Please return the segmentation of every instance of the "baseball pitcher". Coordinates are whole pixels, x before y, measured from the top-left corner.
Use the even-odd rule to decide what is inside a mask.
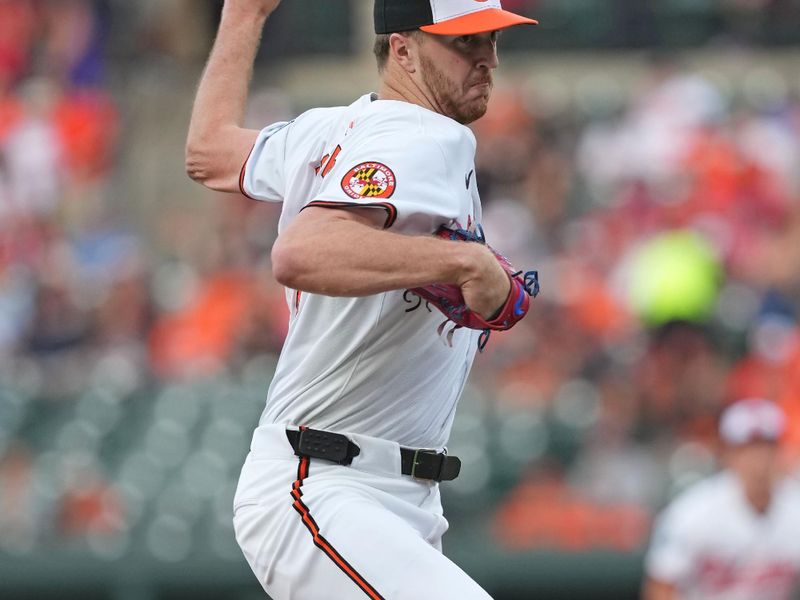
[[[466,125],[484,115],[492,91],[499,29],[536,22],[502,9],[500,0],[376,0],[374,14],[380,87],[344,107],[312,109],[293,120],[253,131],[242,127],[249,81],[263,26],[280,0],[226,0],[215,45],[198,90],[187,142],[187,171],[192,178],[211,189],[242,193],[254,200],[283,203],[278,237],[271,254],[274,277],[285,286],[291,317],[289,330],[237,490],[233,515],[237,539],[255,575],[273,600],[422,599],[484,600],[489,595],[441,552],[441,541],[448,525],[442,513],[438,483],[458,477],[461,462],[444,451],[456,409],[477,349],[485,345],[490,331],[509,329],[524,317],[539,286],[535,272],[519,272],[483,239],[475,163],[476,140]]]

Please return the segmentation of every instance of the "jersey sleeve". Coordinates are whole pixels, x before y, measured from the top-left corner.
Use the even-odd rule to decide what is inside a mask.
[[[693,517],[694,513],[686,502],[678,502],[669,506],[657,519],[654,526],[650,544],[645,559],[645,568],[647,576],[661,581],[676,584],[690,576],[696,561],[696,547],[693,532],[696,528]]]
[[[280,202],[284,200],[286,183],[285,170],[285,157],[287,136],[292,122],[278,122],[262,130],[259,135],[249,156],[242,169],[240,177],[240,190],[242,194],[252,199],[265,201]]]
[[[322,186],[305,208],[312,206],[334,208],[361,207],[380,209],[386,212],[385,228],[393,227],[409,233],[429,233],[446,221],[459,216],[459,202],[453,191],[443,149],[432,136],[423,134],[419,136],[387,134],[345,140],[321,165]]]

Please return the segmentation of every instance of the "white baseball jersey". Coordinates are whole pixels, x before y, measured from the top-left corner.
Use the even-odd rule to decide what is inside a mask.
[[[282,424],[369,435],[412,447],[442,448],[447,441],[457,403],[473,361],[479,332],[459,328],[449,342],[438,330],[445,318],[437,309],[430,310],[414,296],[399,290],[361,298],[338,298],[286,290],[292,319],[260,424]],[[284,203],[278,231],[284,230],[305,207],[370,207],[385,213],[385,227],[403,234],[428,235],[443,225],[470,228],[481,221],[481,208],[474,175],[475,138],[470,130],[449,118],[410,103],[378,99],[370,93],[349,106],[309,110],[292,122],[273,125],[262,131],[242,172],[241,191],[251,198]]]
[[[651,546],[646,559],[646,570],[649,577],[675,584],[685,600],[789,600],[797,585],[800,572],[800,485],[788,479],[778,485],[768,511],[764,514],[757,513],[746,500],[741,484],[734,474],[726,471],[694,485],[672,502],[657,521]]]

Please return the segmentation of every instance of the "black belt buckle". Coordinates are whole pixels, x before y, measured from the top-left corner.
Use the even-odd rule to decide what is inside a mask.
[[[343,435],[324,431],[309,429],[301,429],[296,451],[296,455],[326,460],[343,465],[350,465],[354,457],[360,454],[360,448]]]
[[[417,449],[414,453],[410,475],[414,478],[439,481],[444,455],[440,455],[436,450]]]
[[[410,467],[410,472],[406,472],[412,477],[418,479],[438,481],[437,482],[454,480],[460,474],[461,462],[456,456],[449,456],[445,453],[439,453],[435,450],[423,449],[419,449],[414,451]]]
[[[437,461],[438,453],[433,450],[418,449],[414,452],[411,470],[410,474],[412,478],[437,480],[441,467],[441,459]],[[425,456],[431,457],[425,461],[423,458]]]

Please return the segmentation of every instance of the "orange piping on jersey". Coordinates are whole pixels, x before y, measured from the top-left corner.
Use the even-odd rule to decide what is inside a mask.
[[[293,483],[291,495],[294,499],[293,507],[299,514],[303,523],[312,535],[313,542],[320,549],[372,600],[385,600],[335,549],[321,534],[317,524],[311,515],[309,509],[302,500],[303,493],[301,489],[304,479],[308,476],[310,460],[308,457],[301,457],[298,469],[297,480]]]
[[[240,172],[239,183],[239,187],[241,194],[250,199],[256,200],[249,195],[248,195],[244,189],[244,184],[246,167],[255,148],[255,143],[249,152],[247,158],[244,162]]]
[[[383,228],[388,229],[393,225],[397,218],[397,209],[392,203],[358,203],[342,202],[320,201],[313,201],[306,205],[303,209],[310,207],[337,208],[381,208],[387,212],[387,218]]]

